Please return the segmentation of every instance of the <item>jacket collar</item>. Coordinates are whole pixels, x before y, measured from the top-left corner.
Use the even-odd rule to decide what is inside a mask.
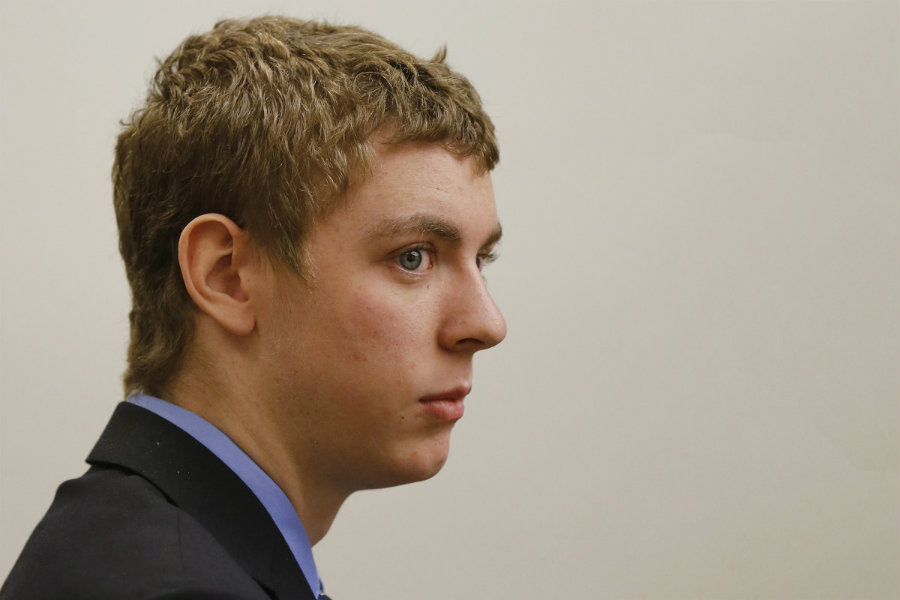
[[[124,402],[118,405],[109,423],[87,459],[90,464],[123,467],[140,475],[159,488],[168,499],[200,522],[253,578],[279,598],[315,599],[294,557],[275,524],[261,503],[234,472],[199,442],[176,426],[144,408]]]

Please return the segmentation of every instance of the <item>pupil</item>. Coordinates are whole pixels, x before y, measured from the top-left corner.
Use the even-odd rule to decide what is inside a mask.
[[[407,252],[402,256],[402,262],[405,269],[414,270],[420,266],[422,261],[422,256],[420,251],[416,250],[411,251]]]

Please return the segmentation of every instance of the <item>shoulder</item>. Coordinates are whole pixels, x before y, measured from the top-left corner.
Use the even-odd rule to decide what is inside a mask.
[[[234,560],[208,531],[192,517],[170,502],[160,490],[141,476],[111,468],[92,468],[82,477],[62,484],[48,512],[33,533],[0,592],[0,599],[11,600],[20,598],[115,599],[241,598],[262,600],[270,597]]]

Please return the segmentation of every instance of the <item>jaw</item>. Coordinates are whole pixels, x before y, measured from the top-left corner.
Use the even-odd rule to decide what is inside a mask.
[[[389,447],[371,449],[357,460],[337,468],[333,474],[332,481],[340,481],[340,486],[348,495],[353,492],[368,489],[377,489],[408,484],[433,478],[442,468],[448,460],[452,424],[443,424],[440,428],[436,428],[413,438],[395,442]]]

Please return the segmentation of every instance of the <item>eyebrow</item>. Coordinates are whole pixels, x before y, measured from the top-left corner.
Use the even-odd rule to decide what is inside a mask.
[[[422,235],[433,235],[450,242],[459,243],[462,239],[462,234],[458,228],[442,219],[428,214],[418,213],[405,218],[389,219],[380,222],[369,231],[368,238],[375,239],[413,234]],[[484,242],[483,247],[488,247],[497,243],[502,236],[502,227],[498,224]]]

